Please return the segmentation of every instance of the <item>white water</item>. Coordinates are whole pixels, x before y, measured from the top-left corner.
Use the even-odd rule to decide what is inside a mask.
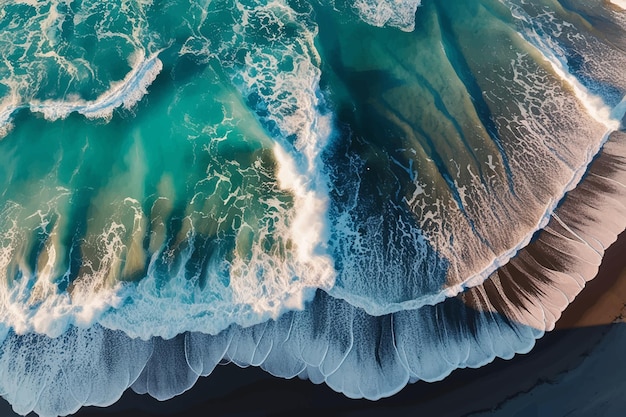
[[[616,6],[617,6],[623,10],[626,10],[626,0],[609,0],[609,2]]]
[[[162,62],[157,58],[160,51],[146,58],[141,50],[138,63],[127,75],[124,79],[111,85],[109,89],[94,101],[85,101],[81,100],[71,101],[62,101],[52,100],[40,102],[32,101],[28,105],[31,111],[43,114],[45,118],[52,121],[65,118],[73,112],[79,113],[90,119],[102,118],[110,119],[115,109],[119,107],[130,109],[147,93],[147,89],[156,78],[162,69]]]

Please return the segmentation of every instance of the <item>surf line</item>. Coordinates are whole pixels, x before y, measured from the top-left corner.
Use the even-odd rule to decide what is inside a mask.
[[[524,33],[518,32],[519,36],[531,47],[537,51],[550,65],[556,75],[569,86],[578,100],[589,115],[600,124],[604,125],[606,129],[596,146],[590,147],[587,151],[584,163],[577,169],[564,187],[560,196],[552,199],[546,207],[545,211],[534,229],[515,247],[499,256],[482,271],[467,279],[464,283],[446,290],[447,296],[453,296],[467,288],[479,285],[501,266],[507,263],[517,252],[528,244],[535,232],[544,228],[548,223],[560,201],[564,198],[566,194],[577,186],[583,178],[595,156],[599,153],[611,134],[611,133],[621,128],[621,121],[626,113],[626,96],[623,97],[619,104],[612,108],[605,103],[601,97],[593,94],[570,72],[566,63],[544,42],[540,38],[535,32],[528,29]]]
[[[147,89],[154,81],[164,66],[158,56],[163,50],[159,50],[146,58],[144,51],[138,51],[138,62],[126,76],[123,80],[111,83],[110,88],[96,99],[91,101],[82,100],[68,101],[58,100],[32,101],[20,104],[17,94],[13,94],[4,106],[0,107],[0,138],[6,135],[11,130],[13,117],[19,110],[28,109],[32,112],[42,114],[47,120],[52,121],[65,118],[75,112],[81,114],[90,119],[110,119],[115,109],[119,107],[130,109],[147,94]]]
[[[595,145],[588,148],[584,161],[578,169],[574,171],[571,178],[565,185],[560,195],[553,197],[547,204],[544,212],[535,226],[513,247],[497,256],[480,271],[468,277],[461,283],[448,287],[434,294],[388,305],[383,313],[392,313],[404,310],[420,308],[425,305],[435,305],[468,289],[482,284],[493,273],[508,262],[522,249],[528,245],[536,232],[545,228],[552,217],[557,207],[567,193],[574,189],[580,183],[594,158],[601,150],[613,132],[625,127],[621,121],[626,115],[626,96],[613,108],[607,105],[602,98],[589,91],[569,70],[567,64],[531,29],[527,28],[524,32],[517,33],[527,45],[541,55],[551,67],[555,75],[561,79],[572,91],[589,116],[607,128]],[[364,306],[365,311],[373,315],[381,315],[380,311],[373,310],[370,306]],[[517,18],[523,21],[528,21],[528,17],[517,14]]]

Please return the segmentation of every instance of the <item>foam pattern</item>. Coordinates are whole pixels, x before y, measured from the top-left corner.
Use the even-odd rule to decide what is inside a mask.
[[[10,402],[17,413],[24,415],[34,410],[39,416],[56,416],[74,413],[81,407],[88,404],[100,406],[105,406],[117,401],[127,387],[137,379],[152,352],[152,342],[135,341],[120,332],[111,332],[96,326],[89,329],[81,329],[73,328],[59,337],[52,339],[42,335],[33,334],[21,336],[12,333],[3,341],[1,353],[2,384],[0,389],[4,398]]]
[[[160,69],[160,62],[153,54],[159,51],[152,49],[153,41],[147,29],[146,6],[143,2],[129,2],[125,8],[105,7],[101,2],[91,1],[72,3],[60,0],[44,1],[20,1],[3,4],[0,9],[2,24],[0,40],[0,75],[2,79],[0,86],[0,126],[4,135],[8,130],[13,114],[20,109],[30,107],[50,118],[66,117],[72,110],[84,113],[89,117],[110,117],[113,108],[121,105],[130,106],[139,100]]]
[[[561,26],[583,33],[583,24],[572,18],[573,24],[562,20],[569,15],[555,6],[547,23],[545,15],[518,17],[518,8],[494,9],[481,4],[450,5],[436,2],[419,8],[420,34],[386,33],[359,26],[338,40],[332,34],[342,26],[328,26],[328,35],[320,28],[321,47],[340,51],[341,58],[329,63],[331,75],[342,80],[346,90],[336,94],[335,101],[343,112],[355,101],[363,103],[348,119],[345,135],[326,155],[335,193],[330,210],[338,231],[332,242],[336,261],[340,266],[336,283],[330,293],[375,315],[434,304],[484,281],[500,266],[505,264],[544,226],[564,194],[576,186],[609,133],[617,129],[624,112],[623,75],[615,73],[626,64],[623,49],[590,33],[587,42],[572,40],[567,47],[570,54],[580,54],[585,63],[595,59],[616,81],[592,81],[562,55]],[[612,50],[610,61],[590,53],[597,49]],[[487,46],[479,40],[497,33],[499,43]],[[433,38],[441,40],[442,49],[428,47]],[[482,23],[474,27],[465,23],[474,15]],[[509,25],[506,20],[512,17],[517,24]],[[467,74],[491,74],[484,77]]]
[[[133,51],[137,66],[93,101],[71,99],[31,101],[24,121],[8,138],[9,145],[31,136],[43,122],[33,112],[39,112],[62,129],[73,124],[72,112],[97,120],[63,136],[53,151],[40,158],[12,158],[8,151],[2,176],[6,188],[3,230],[5,241],[2,320],[20,333],[34,331],[57,337],[72,324],[87,326],[96,322],[146,340],[155,334],[169,338],[189,329],[216,334],[233,323],[252,325],[276,316],[288,309],[301,308],[318,288],[329,288],[335,279],[332,261],[326,252],[326,182],[319,168],[319,154],[330,132],[329,116],[318,110],[320,99],[314,90],[319,78],[319,59],[311,42],[316,28],[300,21],[306,10],[298,12],[283,4],[237,3],[228,19],[218,20],[227,30],[243,19],[250,24],[235,28],[236,39],[216,39],[215,20],[184,20],[169,10],[144,16],[142,31],[156,52],[146,58]],[[155,118],[130,130],[128,126],[149,83],[166,83],[168,98],[155,97],[149,117],[145,109],[137,119]],[[266,18],[278,26],[295,27],[298,32],[281,36],[261,31]],[[167,47],[168,40],[154,34],[176,26],[185,44]],[[109,178],[89,184],[93,169],[116,172]],[[110,140],[94,144],[88,137],[102,133]],[[28,180],[29,172],[40,172],[42,182]],[[195,76],[192,82],[178,81],[190,70]],[[154,312],[171,311],[166,322]],[[241,63],[232,57],[235,53],[249,57]],[[42,150],[53,138],[40,137]],[[293,65],[293,71],[279,71],[282,65]],[[163,161],[163,154],[177,155]],[[205,48],[212,41],[216,48]],[[159,165],[160,172],[149,167]]]
[[[596,273],[604,252],[626,225],[626,37],[624,12],[615,7],[543,0],[530,4],[511,0],[334,2],[229,0],[211,2],[189,1],[70,2],[52,0],[7,2],[0,7],[0,293],[0,393],[18,413],[54,417],[73,413],[85,405],[109,406],[128,388],[164,401],[186,391],[221,364],[260,367],[275,376],[321,382],[351,398],[377,399],[393,395],[410,382],[442,380],[457,368],[474,367],[530,350]]]

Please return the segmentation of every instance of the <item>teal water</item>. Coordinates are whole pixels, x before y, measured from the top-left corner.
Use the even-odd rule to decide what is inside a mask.
[[[184,391],[221,361],[260,366],[277,376],[309,378],[352,397],[380,398],[394,393],[411,380],[439,380],[457,367],[476,366],[529,349],[593,275],[605,248],[625,226],[622,221],[605,221],[621,208],[620,165],[616,162],[587,199],[580,190],[605,143],[618,160],[621,123],[626,107],[626,15],[613,4],[545,1],[532,5],[505,0],[403,2],[211,1],[54,1],[0,2],[0,321],[3,332],[1,393],[21,413],[56,415],[73,412],[85,404],[109,405],[128,387],[164,400]],[[47,384],[62,373],[71,392],[88,378],[110,378],[88,396],[63,397],[64,388]],[[45,352],[49,365],[28,365],[33,351]],[[70,356],[80,356],[90,367],[67,369]],[[570,200],[581,216],[571,216],[563,199],[579,190]],[[529,249],[540,236],[547,242],[541,250]],[[115,354],[101,356],[113,343]],[[24,365],[10,365],[18,356]]]

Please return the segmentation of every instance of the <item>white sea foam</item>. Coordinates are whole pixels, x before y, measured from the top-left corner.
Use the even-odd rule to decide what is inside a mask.
[[[45,118],[51,121],[65,118],[74,112],[81,114],[90,119],[109,119],[116,108],[122,107],[129,110],[147,94],[147,89],[156,78],[162,69],[162,63],[158,58],[158,52],[147,58],[141,51],[138,62],[123,80],[112,83],[109,89],[93,101],[77,100],[66,101],[58,100],[32,101],[28,103],[20,102],[19,98],[13,95],[5,99],[0,105],[0,138],[4,137],[11,130],[13,118],[16,112],[22,109],[30,109],[30,111],[43,114]]]
[[[296,243],[296,250],[298,261],[310,268],[314,268],[313,276],[317,276],[315,286],[326,289],[330,288],[335,279],[332,270],[332,262],[329,257],[325,255],[328,238],[328,220],[326,216],[328,204],[328,197],[320,189],[320,184],[311,184],[311,178],[299,172],[292,159],[279,144],[275,144],[274,153],[279,166],[277,178],[281,187],[292,192],[295,198],[294,209],[295,213],[290,230],[291,239]],[[311,185],[317,185],[317,188],[312,188]]]
[[[87,327],[93,324],[107,308],[119,306],[122,300],[118,295],[121,285],[103,286],[112,264],[119,261],[119,249],[111,247],[119,244],[118,238],[109,239],[119,232],[119,227],[114,225],[100,236],[101,242],[108,250],[102,254],[100,268],[84,275],[71,292],[61,291],[53,280],[61,271],[56,271],[62,263],[58,260],[64,249],[58,239],[58,231],[53,230],[45,246],[43,254],[47,258],[47,262],[34,271],[29,268],[25,259],[25,250],[28,246],[29,230],[19,223],[27,223],[33,216],[20,220],[23,208],[14,204],[10,204],[1,212],[5,218],[4,229],[0,250],[0,321],[11,328],[18,334],[33,332],[44,334],[50,337],[58,337],[72,325]]]
[[[266,276],[267,281],[291,279],[294,274],[300,282],[296,287],[297,291],[288,290],[292,295],[280,308],[302,308],[303,304],[311,295],[310,288],[330,288],[334,282],[334,273],[331,259],[326,252],[328,221],[326,217],[328,201],[326,179],[321,172],[319,155],[331,135],[330,116],[320,113],[319,69],[318,65],[320,58],[314,44],[315,30],[299,21],[306,18],[299,15],[281,0],[250,8],[237,2],[237,8],[241,15],[239,19],[245,24],[235,30],[250,52],[245,57],[246,65],[231,76],[244,95],[254,94],[259,96],[269,112],[262,120],[274,122],[280,132],[273,147],[274,156],[278,164],[278,178],[279,186],[293,195],[294,205],[286,215],[290,223],[287,230],[281,231],[294,247],[295,258],[288,262],[294,265],[281,272],[282,278]],[[265,24],[280,27],[296,25],[299,37],[290,37],[274,34],[272,51],[257,43],[252,37],[248,37],[248,31],[253,30],[258,18]],[[254,293],[249,290],[250,285],[242,285],[236,282],[235,298],[244,298],[251,302]],[[280,67],[287,57],[293,63],[293,70],[281,72]],[[258,254],[259,259],[267,255]]]
[[[158,58],[159,51],[146,58],[141,50],[138,59],[133,60],[138,62],[123,80],[111,84],[110,88],[94,101],[79,100],[75,101],[65,101],[49,100],[40,102],[32,101],[28,105],[31,111],[42,113],[46,119],[51,120],[63,119],[73,112],[77,112],[91,119],[102,118],[106,119],[111,117],[114,110],[119,107],[130,109],[147,93],[147,89],[156,78],[162,69],[162,63]]]
[[[145,94],[145,87],[151,83],[162,65],[155,55],[145,58],[143,51],[153,51],[150,32],[146,30],[145,10],[147,2],[127,2],[120,11],[113,7],[103,8],[101,2],[88,0],[71,9],[65,0],[21,0],[0,5],[0,15],[4,23],[0,39],[1,48],[0,57],[0,77],[8,92],[3,91],[5,101],[0,106],[0,134],[6,134],[12,126],[11,115],[18,109],[27,107],[52,119],[62,118],[73,112],[84,113],[88,118],[111,117],[112,108],[122,106],[130,107]],[[101,77],[127,57],[133,50],[141,52],[134,54],[145,62],[131,62],[132,71],[125,79],[110,85],[106,82],[102,83]],[[99,42],[90,59],[85,54],[84,41],[91,37],[113,42]],[[80,98],[80,91],[95,91],[99,93],[106,89],[96,100],[87,101]],[[13,109],[6,106],[7,95],[13,102]],[[64,28],[71,21],[71,37]],[[101,59],[108,56],[111,66]]]
[[[609,0],[610,3],[618,7],[623,10],[626,10],[626,0]]]
[[[415,15],[418,7],[421,3],[421,0],[355,0],[353,6],[362,20],[371,25],[379,27],[388,26],[395,27],[408,32],[413,31],[415,27]]]
[[[0,107],[0,139],[6,136],[11,130],[13,126],[12,121],[13,115],[22,107],[16,106],[11,103],[5,106]]]

